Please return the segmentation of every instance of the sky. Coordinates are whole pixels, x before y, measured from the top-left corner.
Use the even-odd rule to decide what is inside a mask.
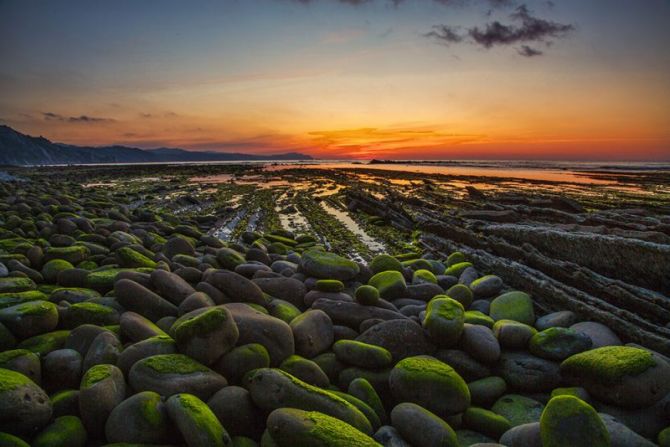
[[[464,159],[670,160],[670,0],[211,0],[207,1],[165,0],[0,0],[0,122],[24,133],[66,143],[95,146],[117,144],[145,148],[163,147],[261,154],[300,152],[320,158]]]

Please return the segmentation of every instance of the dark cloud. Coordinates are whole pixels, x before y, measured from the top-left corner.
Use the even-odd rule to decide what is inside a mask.
[[[42,115],[45,120],[66,122],[73,123],[104,123],[115,122],[115,120],[110,118],[106,118],[94,117],[86,115],[74,116],[69,117],[55,113],[49,112],[43,112]]]
[[[527,45],[522,45],[517,51],[519,54],[525,57],[532,57],[539,56],[544,54],[542,51],[531,47]]]
[[[481,26],[477,26],[467,29],[467,35],[459,34],[454,27],[447,25],[437,25],[429,32],[424,34],[425,37],[436,39],[443,43],[449,44],[462,42],[466,40],[470,42],[488,49],[497,46],[522,45],[516,50],[519,54],[525,57],[541,56],[544,52],[527,44],[531,43],[542,43],[549,45],[556,39],[563,38],[576,28],[571,24],[565,24],[537,17],[532,14],[526,5],[521,5],[509,16],[511,23],[505,24],[496,20]],[[498,2],[508,4],[506,0]]]
[[[503,24],[498,21],[494,21],[487,24],[482,28],[476,27],[469,29],[468,33],[474,42],[486,48],[490,48],[497,45],[512,45],[527,42],[548,42],[554,39],[563,37],[570,32],[574,30],[574,26],[570,24],[564,24],[535,17],[531,14],[525,5],[520,5],[510,17],[516,23],[507,25]]]
[[[449,44],[454,43],[458,43],[462,42],[464,37],[456,31],[456,28],[450,26],[444,25],[437,25],[429,32],[424,34],[425,37],[432,38],[436,39],[443,43]]]

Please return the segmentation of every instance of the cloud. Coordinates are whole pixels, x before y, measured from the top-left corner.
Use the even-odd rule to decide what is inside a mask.
[[[506,25],[496,21],[486,24],[484,28],[474,27],[467,31],[474,42],[486,48],[490,48],[497,45],[511,45],[523,42],[546,42],[554,39],[563,37],[570,32],[574,30],[574,26],[570,24],[563,24],[535,17],[531,15],[526,5],[520,5],[510,17],[514,22],[520,22],[520,25]]]
[[[437,39],[443,43],[449,44],[454,43],[459,43],[463,41],[464,37],[457,32],[455,27],[453,27],[446,25],[437,25],[429,32],[424,34],[425,37]]]
[[[544,54],[542,51],[531,47],[527,45],[522,45],[517,51],[519,54],[525,57],[532,57],[539,56]]]
[[[89,124],[96,123],[109,123],[117,121],[115,119],[109,118],[94,117],[86,115],[74,116],[69,117],[55,113],[51,112],[42,112],[43,118],[48,121],[58,121],[72,123],[85,123]]]
[[[459,34],[454,27],[442,24],[434,26],[432,31],[424,34],[425,37],[435,39],[443,43],[449,44],[467,41],[488,49],[497,46],[508,46],[522,44],[516,51],[521,55],[525,57],[541,56],[544,52],[528,45],[528,43],[543,43],[549,45],[556,39],[563,38],[576,29],[574,25],[561,23],[540,18],[533,15],[525,4],[516,8],[509,18],[514,23],[504,24],[496,20],[481,26],[475,26],[468,29],[466,35]],[[505,1],[499,3],[509,4]]]

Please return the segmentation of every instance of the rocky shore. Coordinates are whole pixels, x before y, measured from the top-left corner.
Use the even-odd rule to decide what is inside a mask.
[[[94,167],[11,171],[0,184],[0,446],[380,446],[390,447],[469,446],[670,446],[670,269],[670,212],[662,200],[627,208],[594,197],[483,191],[472,186],[453,195],[434,180],[418,181],[406,173],[401,188],[345,173],[287,172],[280,175],[285,184],[249,168]],[[196,175],[230,175],[225,183],[188,180]],[[247,184],[238,174],[261,176]],[[337,212],[357,223],[353,231]]]

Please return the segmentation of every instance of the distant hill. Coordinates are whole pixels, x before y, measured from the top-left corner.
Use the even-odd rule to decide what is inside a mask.
[[[272,155],[255,155],[240,153],[233,153],[189,151],[177,148],[142,149],[123,146],[87,147],[55,143],[43,137],[34,137],[20,133],[7,126],[0,125],[0,165],[34,165],[67,164],[122,163],[171,162],[242,161],[267,160],[312,160],[311,156],[295,152]]]

